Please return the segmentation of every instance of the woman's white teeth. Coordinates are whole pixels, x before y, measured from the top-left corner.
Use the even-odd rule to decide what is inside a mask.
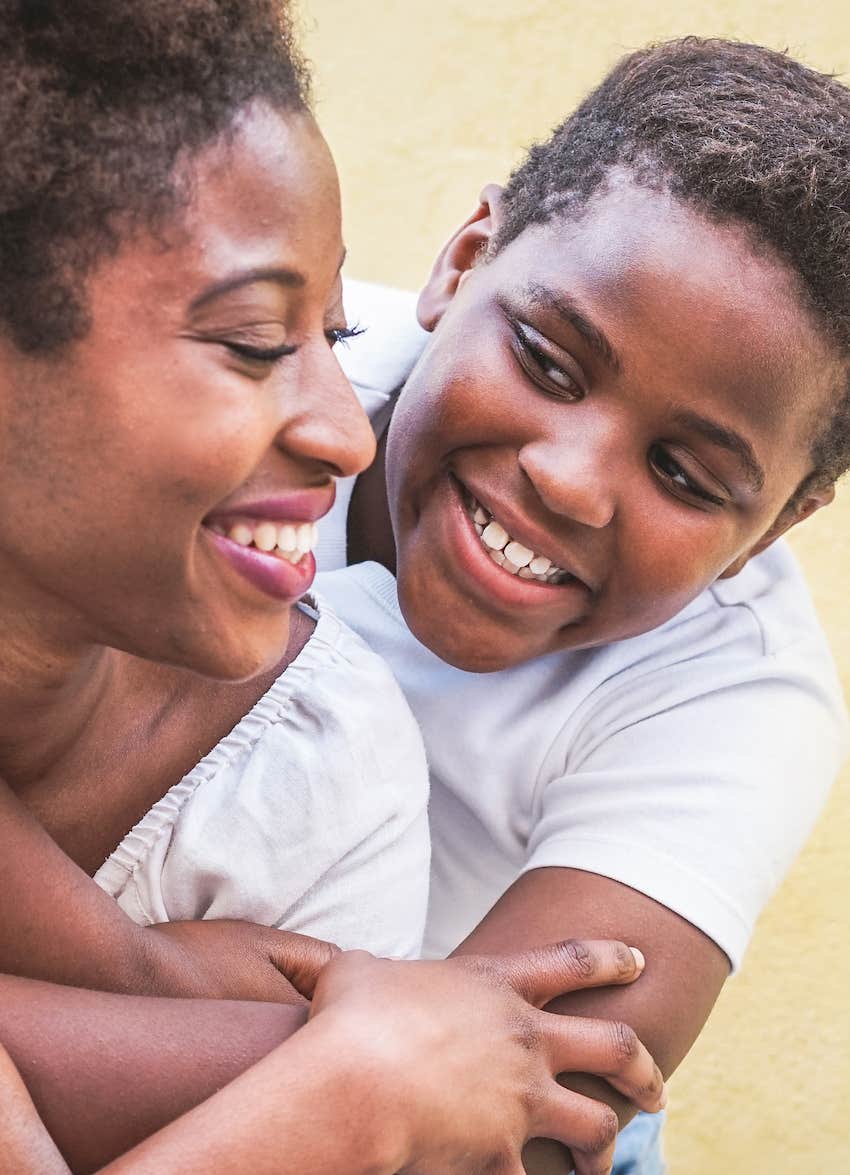
[[[279,524],[269,521],[263,521],[255,524],[240,522],[233,524],[226,532],[227,537],[239,545],[247,547],[252,545],[263,552],[278,554],[293,564],[300,561],[307,552],[311,551],[317,546],[318,532],[316,525],[312,523],[287,523]]]
[[[531,579],[548,583],[563,582],[570,578],[569,573],[554,565],[548,557],[539,555],[511,537],[502,525],[498,522],[474,499],[469,497],[466,504],[475,529],[491,558],[499,566],[523,579]]]
[[[481,535],[482,542],[492,550],[502,550],[509,541],[509,535],[499,523],[494,520],[489,522],[485,527]]]

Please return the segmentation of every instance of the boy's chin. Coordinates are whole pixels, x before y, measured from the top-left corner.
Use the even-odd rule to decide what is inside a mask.
[[[476,616],[473,608],[459,604],[455,607],[435,607],[434,600],[411,598],[407,597],[400,583],[399,588],[399,605],[407,626],[416,639],[442,661],[460,670],[473,673],[491,673],[510,668],[541,656],[553,650],[526,635],[512,632]]]

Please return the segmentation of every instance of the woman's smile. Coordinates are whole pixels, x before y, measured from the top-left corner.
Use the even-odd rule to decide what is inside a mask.
[[[308,114],[285,117],[262,105],[242,112],[231,135],[204,148],[192,161],[192,200],[161,237],[133,235],[91,275],[88,285],[91,327],[84,339],[55,356],[10,358],[21,407],[15,444],[5,472],[6,505],[0,530],[0,554],[6,567],[62,604],[66,632],[78,632],[82,640],[215,677],[241,679],[276,665],[288,643],[290,607],[308,590],[314,575],[314,522],[332,506],[335,478],[359,473],[374,455],[374,436],[333,353],[333,344],[347,332],[341,301],[340,265],[343,256],[337,178],[327,146]],[[40,526],[34,535],[31,521],[37,500]],[[71,513],[75,520],[72,543],[66,520]]]
[[[237,573],[262,592],[278,600],[294,603],[307,591],[315,575],[314,551],[318,538],[316,522],[330,510],[335,496],[334,484],[330,483],[324,488],[240,503],[212,511],[204,521],[202,529],[215,551]]]

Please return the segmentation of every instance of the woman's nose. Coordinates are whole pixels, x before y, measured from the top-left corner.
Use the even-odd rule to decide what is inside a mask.
[[[523,446],[518,455],[519,464],[548,510],[585,526],[600,530],[612,521],[616,508],[617,462],[610,437],[586,429],[569,434],[540,438]]]
[[[321,464],[334,476],[345,477],[359,473],[371,463],[375,455],[376,443],[372,427],[351,386],[326,343],[321,342],[316,345],[313,356],[305,356],[299,375],[299,405],[294,412],[290,412],[278,436],[278,446],[294,456]]]

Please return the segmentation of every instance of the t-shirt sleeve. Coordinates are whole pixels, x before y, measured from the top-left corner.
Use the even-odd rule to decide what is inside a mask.
[[[830,665],[816,664],[820,653],[800,648],[751,660],[748,676],[741,678],[741,660],[729,652],[698,665],[672,665],[623,680],[589,713],[563,772],[550,778],[539,790],[539,813],[530,838],[525,871],[544,866],[570,867],[610,877],[641,892],[684,917],[719,945],[737,970],[759,914],[810,833],[846,750],[846,717]]]

